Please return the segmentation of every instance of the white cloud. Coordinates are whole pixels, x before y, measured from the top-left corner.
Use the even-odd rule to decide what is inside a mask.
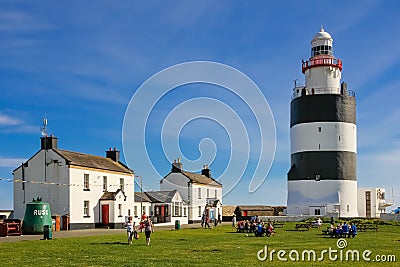
[[[22,164],[22,163],[26,161],[26,159],[22,158],[0,158],[0,167],[11,167],[15,168]]]
[[[24,121],[16,117],[3,114],[0,113],[0,132],[3,133],[38,133],[39,131],[39,126],[34,126],[24,123]]]
[[[15,118],[12,117],[4,114],[0,114],[0,126],[3,125],[18,125],[22,122],[19,119]]]
[[[38,17],[35,17],[30,14],[24,12],[18,11],[6,11],[2,10],[4,11],[0,11],[0,31],[7,32],[14,32],[25,31],[40,30],[51,29],[55,26],[42,21],[40,21]]]

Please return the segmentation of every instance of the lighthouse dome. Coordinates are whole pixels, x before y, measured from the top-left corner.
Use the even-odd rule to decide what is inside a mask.
[[[315,34],[312,40],[312,42],[320,40],[331,40],[332,42],[332,38],[331,36],[327,31],[326,33],[322,27],[319,32]]]
[[[332,56],[332,46],[333,40],[331,36],[327,31],[326,33],[322,27],[321,27],[320,31],[314,35],[314,36],[311,42],[311,47],[312,47],[311,51],[311,55],[312,57],[320,55],[328,55]]]

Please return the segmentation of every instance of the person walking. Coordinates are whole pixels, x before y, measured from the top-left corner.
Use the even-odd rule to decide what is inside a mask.
[[[132,221],[132,216],[130,216],[129,215],[128,220],[126,223],[127,233],[128,239],[128,243],[129,245],[132,244],[133,235],[136,230],[135,222]]]
[[[233,214],[232,221],[232,229],[237,230],[236,221],[236,216],[237,215]]]
[[[205,220],[205,228],[211,228],[210,223],[209,225],[210,219],[208,215],[206,215]]]
[[[146,243],[149,247],[150,244],[150,239],[151,233],[154,233],[154,229],[153,224],[150,218],[148,216],[147,219],[144,224],[145,224],[145,229]]]

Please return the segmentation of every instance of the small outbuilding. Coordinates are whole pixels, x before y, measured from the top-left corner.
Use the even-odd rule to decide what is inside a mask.
[[[241,217],[254,216],[258,215],[259,216],[273,216],[274,214],[274,208],[270,206],[266,206],[258,205],[260,206],[247,205],[243,205],[241,206],[237,206],[234,212],[237,217]]]

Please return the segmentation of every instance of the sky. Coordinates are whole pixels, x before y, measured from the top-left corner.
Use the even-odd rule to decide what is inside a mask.
[[[310,41],[322,26],[333,38],[333,54],[343,61],[342,80],[356,93],[357,109],[357,174],[359,187],[382,187],[386,189],[386,198],[396,203],[390,210],[400,205],[400,176],[398,170],[400,162],[400,34],[399,1],[335,1],[334,6],[318,1],[188,1],[0,1],[0,179],[13,179],[12,171],[40,149],[40,127],[45,116],[48,120],[47,132],[59,137],[59,148],[102,156],[109,147],[116,147],[124,153],[122,158],[143,180],[143,190],[159,190],[158,181],[170,171],[172,161],[180,156],[185,170],[199,172],[204,164],[208,164],[213,176],[224,184],[224,205],[249,204],[286,205],[287,191],[287,173],[290,167],[289,113],[294,80],[304,85],[301,60],[310,58]],[[195,71],[189,82],[180,81],[188,76],[179,73],[156,80],[188,62],[214,62],[233,73],[221,76],[219,71]],[[12,209],[13,182],[0,180],[0,209]],[[222,78],[222,83],[209,81]]]

